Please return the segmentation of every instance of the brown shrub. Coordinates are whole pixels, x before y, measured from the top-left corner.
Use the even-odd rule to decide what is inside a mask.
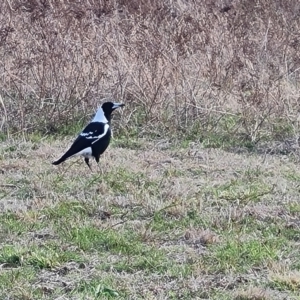
[[[213,1],[186,1],[182,0],[166,2],[158,1],[125,0],[103,1],[13,0],[0,2],[0,68],[2,123],[2,130],[13,131],[39,129],[47,132],[91,112],[105,98],[112,98],[124,102],[128,105],[124,113],[124,120],[129,128],[139,126],[153,130],[161,130],[176,132],[181,129],[187,129],[196,122],[201,123],[201,130],[208,130],[212,120],[234,115],[236,123],[230,130],[234,132],[241,130],[253,141],[258,140],[265,129],[271,135],[277,120],[283,120],[297,132],[298,127],[299,95],[298,88],[300,63],[299,51],[300,31],[300,5],[297,0]]]

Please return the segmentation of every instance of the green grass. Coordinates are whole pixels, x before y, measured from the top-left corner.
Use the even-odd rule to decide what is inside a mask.
[[[19,218],[17,214],[11,212],[11,213],[2,214],[1,217],[2,230],[5,231],[10,234],[11,232],[15,232],[20,233],[29,229],[25,227],[29,224],[28,223],[23,221]]]
[[[191,209],[191,210],[186,211],[184,215],[180,216],[174,216],[169,214],[164,210],[159,211],[154,213],[153,220],[148,224],[149,228],[153,231],[163,232],[166,233],[171,232],[176,229],[183,229],[189,226],[195,226],[200,227],[206,225],[207,221],[204,216],[196,211]]]
[[[19,288],[28,288],[29,285],[36,279],[37,271],[36,269],[30,266],[24,266],[21,268],[3,269],[0,275],[0,293],[1,297],[5,297],[6,296],[8,291],[10,292],[14,292]]]
[[[117,285],[115,288],[111,287],[114,283],[112,278],[109,278],[104,280],[101,278],[95,278],[91,281],[82,280],[76,289],[73,293],[78,297],[82,297],[83,300],[85,296],[89,296],[93,298],[94,299],[123,299],[121,298],[125,297],[129,295],[124,291],[120,291]]]
[[[214,261],[214,266],[213,270],[223,271],[224,273],[231,272],[243,273],[249,271],[253,268],[258,267],[264,268],[269,262],[279,260],[278,254],[281,249],[273,243],[279,243],[274,239],[261,243],[260,239],[252,239],[245,241],[233,240],[232,237],[222,245],[218,245],[214,250],[214,255],[210,257],[209,262]]]
[[[224,199],[228,201],[236,201],[240,203],[254,202],[260,201],[263,196],[270,194],[272,190],[272,186],[269,186],[259,180],[250,182],[239,179],[235,180],[231,180],[224,184],[215,187],[210,191],[213,193],[213,197],[219,199]]]
[[[64,262],[81,260],[77,254],[67,250],[63,251],[59,248],[62,246],[54,242],[46,242],[43,246],[37,245],[31,245],[26,247],[18,246],[19,247],[11,246],[6,246],[2,247],[1,252],[0,259],[0,263],[6,265],[10,267],[17,267],[26,265],[41,269],[48,268],[50,269],[58,266],[64,263]]]
[[[58,168],[51,165],[51,155],[62,150],[54,140],[44,141],[32,152],[32,142],[25,142],[23,156],[17,157],[20,150],[17,146],[4,154],[5,160],[1,168],[7,168],[6,172],[0,175],[0,204],[3,209],[0,215],[1,228],[0,235],[0,298],[10,297],[14,299],[56,299],[61,296],[78,299],[188,299],[196,298],[215,299],[250,299],[251,289],[257,285],[256,296],[267,288],[279,299],[283,299],[286,289],[294,297],[300,297],[294,278],[299,270],[300,257],[296,246],[300,238],[296,221],[300,216],[298,201],[297,168],[292,159],[282,163],[280,157],[263,158],[256,154],[235,154],[202,148],[194,143],[170,144],[167,148],[156,150],[154,143],[148,153],[149,142],[135,148],[135,144],[121,146],[116,144],[109,149],[105,160],[101,160],[101,173],[94,163],[92,173],[81,160],[70,160]],[[276,267],[282,261],[286,261],[285,272],[279,272]],[[192,153],[201,149],[201,160]],[[294,277],[284,275],[291,273]]]

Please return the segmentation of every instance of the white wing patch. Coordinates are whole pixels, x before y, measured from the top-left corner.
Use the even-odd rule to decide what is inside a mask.
[[[94,136],[86,137],[86,139],[97,139],[91,143],[93,144],[99,140],[107,134],[109,127],[108,123],[107,125],[106,123],[104,126],[104,132],[101,134],[97,136]]]
[[[87,132],[89,133],[82,132],[80,135],[84,137],[88,135],[92,135],[94,133],[92,132]]]

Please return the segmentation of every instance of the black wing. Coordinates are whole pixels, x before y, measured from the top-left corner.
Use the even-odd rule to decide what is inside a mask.
[[[86,145],[88,145],[87,147],[91,146],[94,142],[98,140],[102,135],[104,135],[106,128],[108,125],[107,123],[95,122],[91,122],[93,123],[89,123],[75,141],[74,144],[78,141],[86,140]],[[84,148],[80,150],[78,151],[80,151],[84,149]]]
[[[99,122],[91,122],[93,123],[89,123],[77,138],[72,145],[68,151],[73,150],[74,153],[70,155],[73,155],[79,152],[88,147],[89,147],[102,136],[105,132],[105,126],[109,126],[107,124]]]
[[[60,159],[55,162],[54,163],[54,164],[58,164],[64,161],[68,158],[78,153],[84,149],[92,146],[92,144],[101,138],[105,133],[108,129],[108,127],[107,129],[108,124],[99,122],[93,122],[89,124],[88,124],[82,132],[77,138],[74,142],[70,148]]]

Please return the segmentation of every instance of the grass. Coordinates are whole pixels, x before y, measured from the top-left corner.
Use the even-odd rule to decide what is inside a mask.
[[[296,299],[300,296],[298,286],[299,254],[296,250],[299,242],[298,224],[299,212],[297,179],[300,175],[293,157],[282,160],[280,155],[226,152],[220,149],[207,149],[196,143],[173,143],[160,149],[160,143],[140,140],[139,144],[125,145],[116,140],[101,160],[100,169],[94,164],[92,173],[81,160],[71,160],[56,169],[50,163],[54,153],[61,153],[68,144],[68,138],[62,145],[50,139],[39,142],[23,141],[19,147],[17,142],[4,141],[2,155],[0,181],[1,208],[0,277],[0,297],[4,299],[56,299],[60,296],[70,299],[202,299]],[[284,268],[277,267],[284,262]]]
[[[8,15],[11,22],[0,30],[0,48],[2,83],[0,98],[0,201],[0,299],[233,299],[237,300],[300,299],[299,286],[300,257],[299,253],[299,178],[299,69],[296,37],[299,31],[297,1],[237,1],[229,3],[205,1],[200,5],[193,1],[176,1],[163,6],[160,1],[94,1],[70,3],[65,1],[28,1],[13,6],[9,0],[0,2],[0,17],[5,25]],[[56,168],[50,162],[65,150],[71,140],[91,118],[91,114],[105,99],[125,103],[127,108],[114,115],[113,124],[114,140],[97,167],[93,162],[91,173],[82,160],[73,159]]]

